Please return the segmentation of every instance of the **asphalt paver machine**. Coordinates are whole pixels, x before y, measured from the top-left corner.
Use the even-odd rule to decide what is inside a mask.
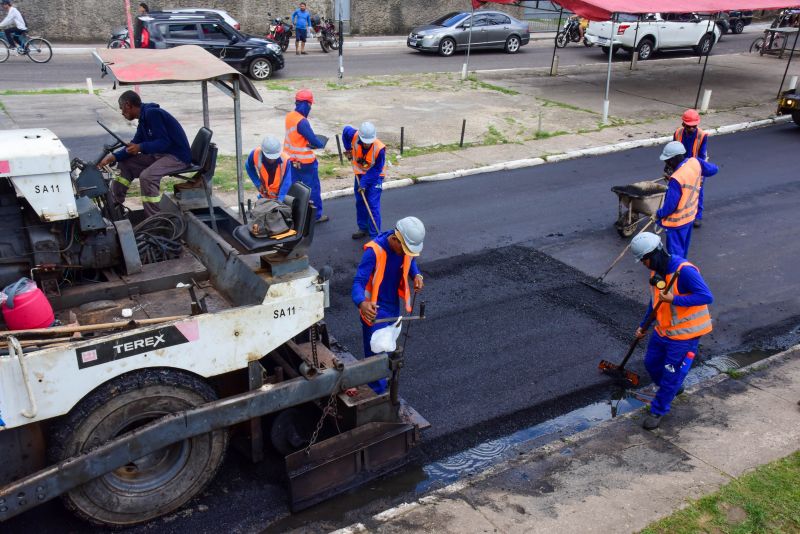
[[[377,395],[365,384],[397,375],[403,357],[385,354],[360,361],[339,347],[323,322],[330,274],[310,267],[307,252],[314,235],[314,209],[307,186],[294,183],[286,199],[292,206],[295,234],[281,239],[254,239],[247,230],[242,190],[240,100],[243,94],[261,100],[249,80],[198,47],[181,47],[169,50],[102,50],[96,54],[102,69],[120,85],[199,82],[202,87],[204,125],[192,145],[192,164],[176,177],[182,180],[173,195],[164,195],[161,215],[146,219],[141,211],[120,214],[108,195],[109,176],[90,162],[71,160],[64,145],[48,129],[0,131],[0,285],[27,275],[46,295],[60,326],[0,331],[0,522],[60,496],[68,508],[89,522],[110,527],[136,525],[174,511],[201,492],[215,476],[232,441],[254,461],[284,462],[290,506],[296,511],[399,467],[429,424],[395,394]],[[240,212],[228,210],[210,192],[217,157],[209,122],[208,85],[217,87],[234,100]],[[123,145],[120,140],[105,147],[104,153]]]

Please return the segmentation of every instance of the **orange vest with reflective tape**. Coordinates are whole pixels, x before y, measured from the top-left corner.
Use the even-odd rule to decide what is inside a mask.
[[[265,190],[268,195],[264,198],[277,199],[280,188],[288,166],[289,158],[287,154],[281,152],[281,163],[276,169],[275,175],[270,179],[267,168],[263,165],[261,157],[261,148],[255,148],[253,155],[253,159],[252,163],[259,177],[261,183],[260,192]]]
[[[671,178],[677,181],[681,187],[681,197],[677,207],[674,212],[664,217],[661,221],[661,225],[667,228],[672,228],[681,226],[693,222],[697,213],[699,195],[702,184],[702,169],[700,163],[696,158],[693,157],[688,159],[672,174]]]
[[[382,284],[385,272],[387,260],[387,253],[376,241],[371,241],[364,245],[363,250],[372,249],[376,257],[376,262],[373,274],[366,286],[366,296],[368,301],[372,303],[377,303],[381,284]],[[411,288],[408,280],[412,258],[404,254],[401,280],[398,289],[398,294],[405,304],[405,308],[408,313],[412,312],[411,303]],[[363,322],[370,326],[372,325],[360,311]]]
[[[656,332],[663,337],[675,340],[689,340],[710,333],[713,329],[710,313],[707,305],[693,306],[676,306],[670,303],[665,302],[660,305],[656,315]],[[683,262],[678,267],[675,273],[666,276],[665,280],[668,287],[673,276],[679,276],[681,269],[686,266],[697,267],[689,262]],[[660,291],[657,287],[652,287],[652,301],[654,306],[659,302],[658,295]],[[673,286],[673,295],[682,296],[678,289],[678,281]],[[655,273],[651,271],[651,277]]]
[[[286,115],[285,122],[285,127],[286,131],[284,143],[284,150],[291,158],[304,164],[309,164],[315,161],[316,157],[312,149],[308,147],[308,141],[297,130],[298,125],[305,117],[300,113],[296,111],[292,111]]]
[[[703,142],[707,135],[702,129],[698,128],[697,127],[697,131],[690,155],[688,156],[694,157],[698,157],[699,152]],[[678,141],[682,143],[683,141],[684,128],[680,127],[675,131],[674,136],[674,140]]]
[[[352,161],[354,172],[357,176],[363,175],[373,167],[380,151],[384,149],[385,145],[380,141],[376,139],[365,153],[360,143],[358,143],[358,132],[356,132],[351,142],[351,147]],[[364,165],[360,164],[357,160],[364,160]],[[385,175],[382,169],[380,175],[383,178]]]

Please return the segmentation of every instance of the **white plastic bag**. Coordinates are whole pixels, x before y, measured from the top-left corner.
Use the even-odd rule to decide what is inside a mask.
[[[395,351],[397,343],[402,327],[402,322],[399,318],[396,323],[389,325],[374,332],[370,340],[370,347],[373,353],[378,354],[386,352],[391,352]]]

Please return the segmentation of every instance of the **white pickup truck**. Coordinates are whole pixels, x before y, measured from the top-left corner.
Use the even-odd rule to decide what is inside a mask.
[[[585,33],[586,40],[591,44],[600,46],[606,55],[609,51],[609,46],[613,46],[615,52],[620,49],[630,52],[636,51],[640,60],[649,59],[656,50],[686,49],[691,48],[701,55],[708,53],[720,37],[720,31],[712,19],[701,17],[695,14],[670,14],[650,13],[642,16],[623,14],[619,15],[619,21],[613,24],[613,44],[611,44],[612,22],[591,22]]]

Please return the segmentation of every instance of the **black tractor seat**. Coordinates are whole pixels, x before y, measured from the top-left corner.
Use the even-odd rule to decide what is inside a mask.
[[[191,162],[185,169],[167,175],[184,180],[188,183],[175,185],[174,192],[178,194],[185,189],[193,189],[191,184],[200,182],[203,186],[209,210],[209,215],[213,230],[218,233],[217,222],[213,207],[212,194],[212,180],[215,173],[218,153],[218,148],[211,140],[214,132],[205,127],[200,127],[191,145]]]
[[[293,228],[296,234],[280,239],[254,237],[251,233],[249,224],[241,225],[235,228],[232,233],[233,237],[250,253],[274,251],[279,259],[295,259],[305,255],[313,239],[313,234],[316,210],[310,200],[312,190],[306,185],[296,181],[290,188],[285,198],[285,203],[291,205],[292,210]]]

